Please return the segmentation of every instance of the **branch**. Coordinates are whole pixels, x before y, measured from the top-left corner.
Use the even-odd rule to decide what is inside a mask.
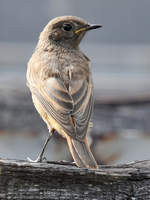
[[[83,199],[116,200],[138,199],[142,200],[146,199],[150,199],[150,160],[144,161],[134,162],[129,164],[113,166],[100,166],[100,170],[91,170],[78,168],[72,164],[59,162],[35,163],[30,163],[25,161],[11,160],[4,160],[0,159],[0,199],[67,199]]]

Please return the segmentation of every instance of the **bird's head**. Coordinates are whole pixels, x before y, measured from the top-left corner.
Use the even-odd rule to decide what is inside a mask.
[[[60,16],[62,17],[57,17],[50,21],[46,26],[42,32],[40,36],[40,40],[43,42],[45,42],[48,44],[54,44],[61,45],[65,47],[77,48],[80,42],[84,36],[87,31],[95,29],[102,27],[102,25],[92,25],[87,22],[84,20],[78,17],[72,16]]]

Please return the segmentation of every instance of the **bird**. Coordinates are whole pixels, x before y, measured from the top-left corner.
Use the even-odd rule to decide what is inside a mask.
[[[39,40],[35,49],[28,63],[27,70],[27,85],[31,92],[33,103],[38,112],[48,127],[49,131],[49,135],[40,154],[35,162],[41,162],[47,144],[55,131],[56,131],[67,140],[68,146],[75,163],[78,167],[92,169],[98,169],[98,165],[89,147],[87,139],[87,134],[92,123],[93,107],[94,104],[93,99],[93,84],[90,66],[90,59],[80,50],[79,45],[84,36],[88,31],[102,27],[102,25],[93,25],[81,18],[74,16],[61,16],[53,19],[48,23],[40,34]],[[31,161],[33,160],[27,158]]]

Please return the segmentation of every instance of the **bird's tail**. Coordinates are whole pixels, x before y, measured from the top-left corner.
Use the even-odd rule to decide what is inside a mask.
[[[87,141],[86,137],[83,142],[81,142],[71,138],[70,136],[67,136],[67,140],[70,151],[75,162],[78,167],[89,168],[94,169],[98,169],[98,166],[91,151],[89,146],[87,142]]]

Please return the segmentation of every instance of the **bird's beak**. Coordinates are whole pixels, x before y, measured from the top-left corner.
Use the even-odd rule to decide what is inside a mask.
[[[88,24],[88,25],[79,29],[75,31],[75,34],[78,34],[79,32],[83,32],[95,29],[103,27],[102,26],[102,25]]]

